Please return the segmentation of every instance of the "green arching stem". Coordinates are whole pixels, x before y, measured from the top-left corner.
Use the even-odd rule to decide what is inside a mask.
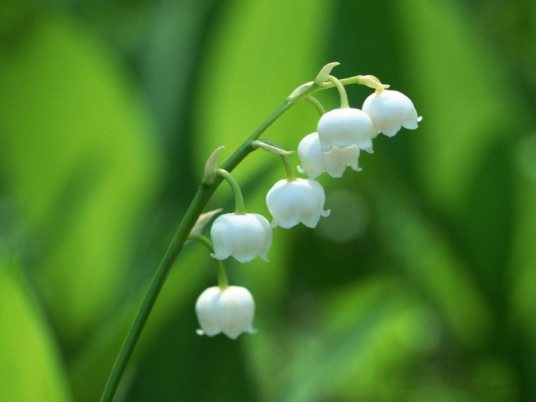
[[[322,104],[316,98],[311,95],[312,96],[308,96],[303,100],[306,100],[313,104],[321,116],[324,114],[325,114],[325,110]]]
[[[296,176],[294,170],[294,168],[288,155],[281,155],[282,160],[286,171],[288,181],[294,181],[296,180]]]
[[[101,398],[101,402],[111,402],[118,386],[121,378],[138,340],[167,277],[198,218],[202,213],[214,193],[223,180],[222,176],[217,176],[211,184],[201,183],[180,224],[170,244],[153,277],[146,296],[141,305],[122,345],[109,376]],[[254,149],[251,145],[253,141],[257,140],[273,123],[291,107],[308,96],[321,90],[332,88],[336,85],[331,82],[326,82],[321,85],[311,85],[300,93],[289,97],[262,123],[222,165],[221,168],[230,172]],[[362,84],[360,75],[340,80],[343,85],[356,84]]]
[[[330,75],[328,78],[329,81],[334,84],[338,91],[340,96],[340,108],[349,108],[349,106],[348,97],[345,89],[343,84],[340,80],[335,77]]]
[[[223,169],[218,169],[217,174],[225,179],[230,185],[234,194],[235,202],[235,214],[240,215],[245,215],[246,213],[244,200],[242,192],[239,185],[229,172]]]
[[[229,287],[229,283],[226,271],[222,261],[217,259],[215,259],[217,265],[218,277],[218,284],[219,288],[223,290]],[[197,241],[204,245],[211,253],[214,253],[213,243],[205,236],[198,234],[191,234],[188,238],[188,240]]]

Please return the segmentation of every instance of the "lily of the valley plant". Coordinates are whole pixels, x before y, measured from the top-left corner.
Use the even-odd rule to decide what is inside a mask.
[[[100,401],[111,402],[126,365],[168,274],[186,242],[197,241],[205,245],[215,260],[218,271],[218,284],[203,291],[199,297],[195,307],[200,327],[197,334],[211,336],[222,333],[234,340],[243,332],[254,333],[253,323],[255,304],[251,293],[243,287],[229,285],[223,262],[231,256],[243,264],[259,257],[268,263],[274,228],[289,229],[300,224],[314,229],[321,218],[328,218],[330,211],[325,209],[326,194],[323,188],[315,179],[324,172],[335,178],[341,177],[349,165],[355,171],[360,171],[358,161],[361,151],[373,153],[373,141],[380,132],[391,138],[402,128],[416,129],[421,120],[411,100],[400,92],[391,90],[372,75],[360,75],[339,80],[330,73],[340,63],[331,63],[324,66],[314,81],[303,84],[290,94],[278,109],[221,165],[217,162],[223,146],[214,151],[207,161],[202,181],[154,277],[146,297],[142,304],[119,353]],[[247,212],[239,185],[230,173],[250,153],[259,148],[281,157],[287,177],[275,183],[266,196],[267,207],[272,217],[271,225],[263,215]],[[306,135],[297,147],[301,165],[296,169],[309,178],[298,178],[290,157],[294,152],[284,150],[272,141],[258,139],[269,126],[291,107],[302,100],[307,100],[314,104],[321,114],[316,132]],[[214,222],[210,231],[212,241],[201,233],[212,213],[202,213],[222,180],[229,182],[235,197],[235,212],[221,215]],[[352,84],[364,85],[375,90],[365,101],[361,109],[349,107],[345,86]],[[327,112],[312,94],[330,88],[337,88],[340,98],[340,107]]]

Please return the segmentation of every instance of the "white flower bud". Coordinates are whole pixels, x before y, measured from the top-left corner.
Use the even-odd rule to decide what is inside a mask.
[[[222,332],[230,338],[235,340],[242,332],[255,333],[256,331],[252,326],[254,314],[255,306],[253,298],[251,294],[246,288],[233,286],[223,289],[216,287],[211,287],[205,290],[198,298],[196,304],[196,312],[201,329],[196,332],[200,335],[215,336]]]
[[[376,92],[370,95],[365,101],[363,105],[363,111],[369,115],[374,125],[376,134],[380,132],[391,138],[403,127],[407,129],[416,129],[423,117],[419,117],[411,100],[406,96],[398,91],[390,90],[385,90],[380,92]]]
[[[352,108],[341,108],[332,110],[324,114],[320,119],[318,125],[318,133],[322,152],[329,152],[333,147],[344,148],[355,145],[364,150],[372,154],[372,139],[374,135],[374,129],[373,124],[369,116],[361,110]]]
[[[358,171],[362,170],[358,166],[358,161],[360,150],[355,144],[345,148],[334,148],[328,153],[321,152],[319,138],[317,133],[312,133],[303,138],[298,147],[298,155],[302,164],[298,169],[301,173],[306,173],[309,177],[313,179],[319,176],[322,172],[326,171],[331,176],[337,178],[342,176],[347,166],[350,165],[353,170]]]
[[[229,213],[219,216],[214,222],[211,229],[211,234],[214,250],[213,257],[219,260],[223,260],[231,256],[243,263],[249,262],[259,255],[261,259],[268,262],[267,255],[270,249],[272,242],[272,230],[268,221],[263,216],[256,214],[242,214]]]
[[[297,225],[300,222],[309,227],[315,228],[321,216],[326,217],[330,214],[330,210],[324,211],[323,209],[325,201],[325,194],[321,185],[316,180],[299,178],[291,181],[286,179],[280,180],[268,191],[266,198],[267,206],[273,217],[272,227],[280,226],[287,229]]]

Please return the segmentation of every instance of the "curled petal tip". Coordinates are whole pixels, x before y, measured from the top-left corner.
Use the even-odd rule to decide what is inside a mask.
[[[241,263],[245,264],[253,260],[257,256],[240,257],[236,257],[235,255],[235,259]]]
[[[371,145],[365,148],[361,148],[365,151],[370,154],[373,154],[374,152],[372,144]]]
[[[262,260],[266,262],[270,262],[270,261],[267,256],[268,255],[259,255],[259,256],[261,259]]]
[[[331,213],[331,210],[329,209],[324,211],[322,211],[321,214],[323,217],[329,217]]]
[[[305,172],[301,166],[299,164],[297,167],[298,172],[302,174],[306,173]]]
[[[420,115],[417,119],[417,123],[418,121],[420,123],[423,119],[422,115],[421,117]]]
[[[204,334],[203,330],[199,329],[198,329],[195,331],[197,335],[201,336],[205,335]]]
[[[224,332],[225,335],[229,338],[233,340],[236,340],[241,333],[242,332],[235,333],[237,332]]]

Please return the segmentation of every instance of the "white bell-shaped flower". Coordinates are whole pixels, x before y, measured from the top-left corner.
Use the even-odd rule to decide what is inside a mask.
[[[320,148],[322,152],[329,152],[333,147],[342,148],[346,148],[352,145],[356,145],[361,149],[365,150],[371,154],[373,150],[372,139],[375,133],[372,121],[366,113],[358,109],[352,108],[341,108],[332,110],[324,114],[319,120],[317,129],[320,143]]]
[[[231,256],[243,263],[251,261],[258,255],[263,260],[268,262],[267,255],[270,249],[272,242],[272,230],[268,221],[263,216],[256,214],[241,214],[230,213],[219,216],[214,222],[211,229],[211,234],[214,250],[213,257],[219,260],[223,260]]]
[[[298,147],[298,155],[302,164],[298,168],[299,173],[305,173],[312,179],[318,177],[321,173],[325,171],[333,177],[338,178],[342,176],[347,166],[351,166],[353,170],[358,171],[362,170],[358,166],[358,161],[360,150],[355,144],[345,148],[333,148],[330,152],[326,153],[321,151],[318,133],[312,133],[303,138]]]
[[[385,90],[371,94],[366,100],[363,105],[363,111],[369,115],[374,125],[376,135],[380,132],[391,138],[403,127],[407,129],[416,129],[423,117],[418,117],[417,112],[411,100],[405,95],[397,91],[391,90]]]
[[[251,294],[246,288],[235,286],[231,286],[224,289],[217,287],[211,287],[205,290],[198,298],[196,304],[196,312],[201,329],[196,332],[200,335],[215,336],[222,332],[230,338],[235,340],[242,332],[255,333],[256,331],[252,326],[254,315],[255,306],[253,298]]]
[[[312,179],[303,179],[299,178],[295,180],[290,180],[284,179],[277,182],[268,192],[266,198],[267,206],[273,217],[272,227],[280,226],[288,229],[300,223],[312,228],[315,228],[321,216],[326,217],[330,214],[330,210],[324,211],[325,193],[321,185],[316,181]]]

